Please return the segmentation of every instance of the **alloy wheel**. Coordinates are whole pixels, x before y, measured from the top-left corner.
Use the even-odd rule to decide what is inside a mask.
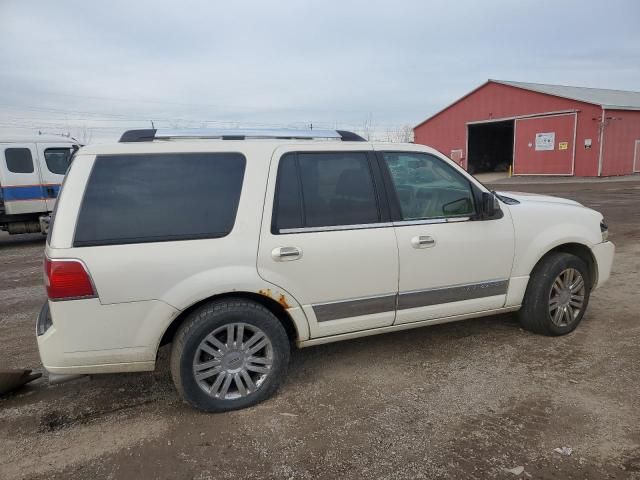
[[[260,388],[271,373],[273,362],[273,348],[271,342],[267,336],[259,327],[243,322],[238,322],[225,325],[218,328],[204,338],[199,345],[196,351],[193,363],[193,372],[196,382],[203,391],[216,399],[231,400],[248,396]]]
[[[582,311],[584,306],[585,292],[585,284],[584,279],[580,272],[574,268],[568,268],[559,273],[553,283],[549,296],[549,300],[548,311],[553,324],[559,327],[565,327],[574,322]]]

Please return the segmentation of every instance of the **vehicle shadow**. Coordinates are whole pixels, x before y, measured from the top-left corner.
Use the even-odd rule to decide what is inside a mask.
[[[336,380],[331,377],[342,370],[357,368],[364,379],[368,376],[368,368],[373,373],[380,370],[382,361],[385,369],[402,369],[407,365],[423,365],[435,360],[439,363],[455,361],[456,356],[467,356],[470,344],[480,345],[485,349],[495,349],[511,341],[521,330],[513,314],[504,314],[482,318],[449,323],[366,337],[300,349],[293,349],[288,376],[276,397],[286,402],[308,388],[325,383],[331,384]],[[150,403],[161,409],[172,409],[181,405],[188,408],[177,395],[169,371],[171,344],[161,348],[158,354],[155,372],[95,375],[57,385],[48,385],[46,375],[40,380],[4,397],[5,406],[18,406],[24,408],[32,403],[48,399],[51,408],[45,409],[40,419],[40,428],[54,430],[64,425],[83,422],[121,410],[134,409]]]
[[[41,244],[45,244],[46,237],[40,233],[30,234],[10,235],[5,232],[0,232],[0,249],[7,247],[25,246]]]
[[[385,358],[400,363],[405,359],[417,360],[423,356],[428,361],[424,354],[437,352],[439,361],[453,358],[472,344],[481,344],[490,348],[494,345],[498,346],[509,341],[515,333],[522,332],[514,313],[504,314],[422,327],[389,333],[364,337],[294,350],[290,365],[288,382],[308,382],[326,374],[327,369],[338,368],[342,365],[357,363],[364,369],[376,359]]]

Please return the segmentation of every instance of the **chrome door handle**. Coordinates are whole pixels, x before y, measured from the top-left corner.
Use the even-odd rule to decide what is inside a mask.
[[[426,236],[417,236],[412,238],[411,241],[412,246],[417,249],[434,247],[436,243],[435,239],[433,237],[424,235]]]
[[[272,258],[277,261],[287,261],[296,260],[302,257],[302,250],[297,247],[279,247],[272,250]]]

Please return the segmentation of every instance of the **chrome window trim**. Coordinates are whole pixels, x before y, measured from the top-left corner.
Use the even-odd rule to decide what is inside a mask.
[[[408,225],[432,225],[440,223],[450,223],[467,222],[471,221],[471,217],[468,216],[464,217],[447,217],[429,218],[413,220],[400,220],[396,222],[392,222],[394,227],[404,227]]]
[[[461,222],[470,221],[472,217],[468,216],[463,217],[442,217],[429,219],[425,219],[405,220],[392,222],[394,226],[424,225],[434,224],[453,223]]]
[[[402,226],[421,225],[442,224],[447,222],[446,218],[435,218],[433,219],[420,219],[410,220],[394,221],[393,224],[395,226]]]
[[[462,217],[447,217],[447,223],[453,223],[469,221],[473,218],[470,216],[466,216]]]
[[[393,226],[393,222],[379,222],[377,223],[363,224],[343,225],[331,226],[313,227],[291,228],[278,230],[280,234],[301,233],[323,232],[328,231],[334,231],[353,230],[379,228],[389,227]]]
[[[417,220],[410,220],[390,222],[382,222],[366,224],[339,225],[333,226],[312,227],[292,228],[278,230],[280,234],[302,233],[306,233],[330,231],[355,230],[359,229],[378,228],[401,226],[438,224],[451,223],[470,221],[471,217],[453,217]]]

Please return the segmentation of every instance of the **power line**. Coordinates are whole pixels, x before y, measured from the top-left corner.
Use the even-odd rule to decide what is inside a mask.
[[[166,114],[158,116],[150,112],[142,113],[118,113],[94,111],[66,110],[57,108],[25,105],[21,106],[5,103],[0,105],[14,109],[48,113],[54,113],[77,116],[74,118],[65,117],[64,119],[55,119],[61,121],[73,120],[84,121],[90,120],[101,121],[106,121],[110,120],[119,121],[148,122],[150,117],[155,121],[180,122],[199,122],[217,124],[226,124],[235,123],[247,126],[269,126],[274,127],[278,125],[285,126],[297,124],[305,127],[309,127],[309,121],[300,121],[283,123],[250,121],[234,119],[223,120],[219,119],[186,118],[183,116],[166,118]],[[354,127],[361,127],[365,121],[359,123],[334,121],[320,122],[312,122],[316,128],[321,125],[325,128],[331,128],[336,124]],[[412,122],[395,122],[393,123],[372,121],[367,117],[366,121],[379,128],[393,128],[405,124],[412,124]],[[83,117],[93,117],[91,119]]]
[[[52,92],[36,91],[30,93],[37,93],[44,95],[59,97],[64,97],[88,99],[110,101],[117,101],[129,103],[147,103],[165,105],[197,107],[203,107],[220,109],[222,107],[218,104],[216,105],[212,104],[172,102],[164,100],[150,99],[105,96],[85,95]]]

